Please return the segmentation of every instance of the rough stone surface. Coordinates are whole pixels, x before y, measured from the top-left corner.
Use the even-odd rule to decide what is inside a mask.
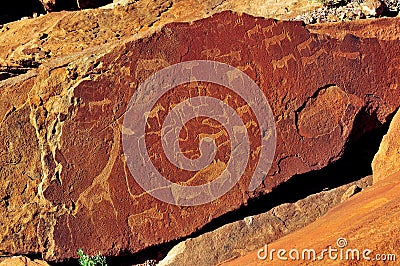
[[[75,256],[77,248],[82,248],[90,254],[118,255],[123,251],[136,252],[150,246],[188,235],[213,219],[246,203],[248,199],[268,192],[294,175],[320,169],[341,157],[350,139],[360,112],[378,120],[365,126],[369,130],[382,124],[399,106],[399,42],[395,40],[361,38],[350,35],[338,40],[321,34],[311,34],[300,22],[278,22],[225,11],[203,20],[190,23],[174,23],[157,30],[145,30],[160,19],[139,20],[137,16],[123,32],[138,26],[135,32],[143,31],[131,39],[104,45],[106,35],[110,33],[110,42],[118,39],[112,30],[105,29],[104,39],[96,40],[97,20],[83,19],[90,16],[107,17],[110,12],[97,11],[77,13],[80,20],[68,20],[64,13],[50,15],[47,22],[54,35],[38,37],[34,42],[54,43],[43,45],[42,50],[49,49],[54,59],[45,59],[38,68],[1,82],[0,136],[1,142],[0,173],[1,193],[0,250],[11,254],[39,252],[48,260],[58,260]],[[194,95],[209,95],[225,101],[240,114],[250,134],[250,147],[253,152],[243,176],[238,184],[228,193],[214,202],[199,207],[179,207],[155,200],[138,186],[128,171],[121,144],[121,126],[127,104],[139,84],[156,71],[171,64],[196,59],[206,59],[227,63],[242,70],[258,84],[271,105],[275,117],[278,137],[276,155],[272,167],[263,184],[252,194],[246,190],[259,157],[260,136],[254,114],[240,98],[225,88],[204,84],[180,87],[160,99],[154,116],[149,119],[149,133],[146,137],[154,164],[174,182],[196,181],[200,182],[217,176],[226,165],[230,152],[226,147],[229,141],[220,125],[201,119],[190,121],[186,127],[196,133],[200,130],[211,136],[218,136],[216,142],[220,149],[213,164],[201,173],[181,171],[167,161],[158,137],[161,125],[169,107]],[[15,52],[11,52],[14,41],[8,43],[0,58],[8,59],[15,56],[25,37],[23,33]],[[76,29],[78,22],[91,29],[78,34],[68,34],[65,28]],[[198,144],[181,142],[192,156],[198,156]],[[146,9],[136,9],[131,13],[125,8],[114,12],[133,17]],[[2,33],[2,37],[22,27],[10,24],[10,29]],[[171,7],[167,5],[161,16],[168,16]],[[181,6],[174,4],[175,11],[186,10],[180,1]],[[318,119],[325,113],[330,119]],[[82,38],[81,42],[73,42],[74,38]]]
[[[253,250],[257,249],[267,243],[272,242],[313,222],[326,213],[329,209],[354,195],[372,184],[372,175],[361,180],[328,191],[324,191],[293,203],[284,204],[274,208],[265,213],[244,218],[244,220],[228,224],[216,230],[192,239],[189,239],[180,243],[172,249],[164,259],[158,263],[159,266],[188,265],[217,265],[225,261],[240,257]],[[357,186],[358,190],[354,189]]]
[[[33,260],[33,261],[30,259],[22,256],[18,256],[16,257],[6,258],[2,260],[0,258],[0,266],[49,266],[49,264],[47,262],[39,260]]]
[[[399,231],[398,222],[400,218],[400,171],[387,177],[341,204],[336,206],[327,212],[327,214],[311,224],[268,245],[268,250],[277,249],[285,249],[288,251],[292,249],[297,249],[301,252],[305,249],[314,249],[319,256],[322,250],[330,246],[334,249],[340,250],[336,241],[340,238],[345,238],[348,244],[342,249],[344,253],[348,249],[358,249],[362,255],[363,250],[368,249],[372,250],[370,256],[375,261],[358,260],[330,260],[325,252],[324,260],[309,261],[311,260],[283,261],[278,259],[275,252],[274,257],[273,265],[317,265],[396,265],[399,254]],[[269,257],[265,260],[258,259],[257,254],[257,250],[242,257],[223,264],[232,266],[239,265],[271,265]],[[396,254],[396,261],[376,261],[375,254]],[[264,248],[264,244],[258,248]],[[339,253],[331,253],[334,255]]]
[[[383,138],[377,154],[376,154],[372,163],[372,168],[374,176],[374,183],[380,180],[393,173],[400,171],[400,111],[398,111],[394,117],[391,122],[388,132]]]

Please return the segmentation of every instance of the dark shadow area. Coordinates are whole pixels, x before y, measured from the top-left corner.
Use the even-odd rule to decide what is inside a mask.
[[[164,258],[167,254],[176,244],[189,238],[193,238],[216,229],[226,224],[241,220],[248,216],[260,214],[266,212],[275,207],[284,203],[292,203],[305,198],[310,195],[320,192],[327,189],[332,189],[360,179],[364,177],[372,174],[371,163],[375,154],[378,150],[382,138],[387,131],[391,120],[395,113],[389,116],[386,123],[382,125],[377,118],[375,113],[371,112],[370,108],[364,107],[356,117],[353,129],[350,135],[343,154],[341,158],[322,169],[303,174],[293,176],[290,180],[276,187],[271,193],[256,198],[250,199],[246,205],[236,210],[223,215],[215,219],[196,232],[184,238],[155,246],[150,247],[133,255],[128,252],[123,252],[117,257],[108,257],[107,260],[109,266],[117,265],[122,266],[132,265],[142,263],[147,260],[154,260],[158,261]],[[78,265],[78,260],[69,260],[62,263],[53,264],[59,266],[74,265]]]
[[[32,68],[26,67],[0,67],[0,81],[3,80],[16,76],[27,73]]]
[[[397,0],[384,0],[383,2],[385,3],[386,7],[384,11],[383,16],[391,17],[395,17],[399,14],[400,8],[400,2]]]
[[[4,1],[1,3],[0,14],[0,24],[3,24],[14,21],[19,20],[24,17],[32,17],[34,13],[39,14],[46,14],[43,6],[39,0],[14,0],[12,1]]]
[[[400,13],[398,11],[392,10],[388,10],[384,12],[383,16],[390,17],[398,17],[396,16]]]
[[[79,0],[80,1],[74,0],[59,0],[55,2],[55,5],[48,6],[47,8],[52,11],[60,11],[65,10],[70,11],[82,9],[96,8],[109,4],[113,2],[113,0],[83,0],[85,1]]]

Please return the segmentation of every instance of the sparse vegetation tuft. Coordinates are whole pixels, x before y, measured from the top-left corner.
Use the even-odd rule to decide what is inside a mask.
[[[83,250],[81,249],[78,250],[79,260],[78,259],[79,263],[82,266],[107,266],[106,259],[104,256],[102,256],[99,254],[95,256],[91,256],[84,254]]]

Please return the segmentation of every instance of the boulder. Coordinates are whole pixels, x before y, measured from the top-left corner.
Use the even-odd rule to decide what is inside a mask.
[[[379,128],[399,106],[400,96],[396,89],[399,83],[399,41],[365,38],[348,35],[341,39],[334,39],[322,34],[312,34],[299,22],[282,22],[229,12],[223,12],[207,18],[189,23],[175,23],[136,34],[134,38],[109,44],[85,46],[85,51],[69,50],[68,56],[47,59],[27,73],[0,81],[0,154],[1,212],[0,225],[1,229],[0,248],[2,252],[23,254],[40,252],[46,260],[56,261],[76,256],[77,249],[82,248],[90,254],[118,255],[123,252],[135,252],[191,234],[212,220],[247,203],[249,199],[265,194],[295,175],[321,169],[342,157],[348,143],[358,141],[360,127],[362,132]],[[148,117],[145,139],[147,153],[155,169],[174,183],[197,185],[212,181],[222,173],[235,149],[231,149],[227,131],[220,122],[200,116],[190,120],[179,134],[179,144],[189,158],[200,158],[200,137],[213,140],[217,147],[214,161],[200,171],[182,170],[168,160],[161,143],[161,126],[167,117],[167,112],[181,102],[195,96],[208,96],[228,104],[239,116],[246,128],[235,126],[236,132],[248,132],[250,153],[242,176],[229,192],[212,202],[196,206],[185,206],[170,204],[155,198],[144,190],[133,177],[139,178],[142,173],[130,174],[131,158],[141,159],[140,152],[126,159],[122,143],[124,136],[132,134],[135,121],[131,121],[128,127],[122,126],[128,106],[138,106],[146,101],[135,102],[136,96],[153,96],[154,90],[138,91],[139,85],[156,72],[171,65],[192,60],[210,60],[231,65],[247,74],[258,86],[271,107],[276,124],[276,151],[273,161],[261,160],[260,150],[263,137],[273,136],[272,128],[261,132],[256,114],[242,97],[225,87],[210,83],[183,84],[159,98],[153,111],[145,113]],[[249,185],[258,166],[271,164],[271,168],[260,185],[252,192]],[[154,20],[137,22],[151,25]],[[179,191],[169,191],[171,195],[179,195]]]

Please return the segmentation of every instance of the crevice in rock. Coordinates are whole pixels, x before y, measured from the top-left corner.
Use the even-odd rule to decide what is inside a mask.
[[[214,230],[226,224],[241,220],[249,216],[265,213],[275,207],[285,203],[293,203],[310,195],[326,190],[335,188],[352,182],[372,174],[371,163],[375,154],[378,150],[382,138],[387,131],[394,113],[389,116],[384,124],[380,122],[375,112],[371,112],[368,106],[364,106],[358,114],[355,119],[353,128],[343,154],[340,159],[330,164],[322,169],[294,176],[289,180],[275,188],[271,193],[252,199],[244,206],[236,210],[223,215],[215,219],[196,232],[187,237],[166,243],[150,247],[132,255],[129,251],[121,252],[120,256],[107,258],[108,265],[132,265],[142,263],[148,260],[153,260],[158,261],[164,258],[169,251],[177,244],[189,238],[193,238]],[[68,265],[78,265],[76,258],[53,265],[61,266]]]

